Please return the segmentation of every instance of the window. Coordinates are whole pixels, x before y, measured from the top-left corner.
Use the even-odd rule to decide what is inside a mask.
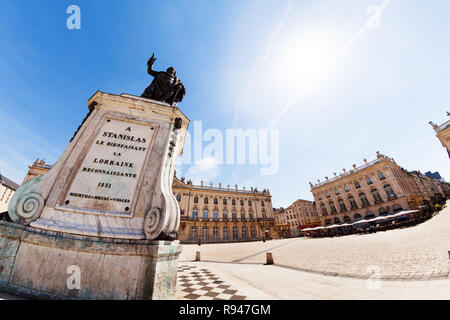
[[[208,204],[208,197],[205,197],[204,200],[204,204]]]
[[[219,238],[219,230],[217,226],[214,226],[213,229],[213,238],[216,242]]]
[[[357,220],[363,219],[362,218],[361,214],[357,213],[354,215],[354,219]]]
[[[227,210],[223,210],[223,219],[228,219],[228,214]]]
[[[387,185],[384,185],[384,189],[389,199],[393,198],[397,197],[396,196],[392,188],[389,184],[385,184]]]
[[[322,212],[322,213],[324,216],[328,215],[326,207],[324,204],[322,204],[320,205]]]
[[[232,230],[233,238],[234,239],[238,239],[238,233],[237,226],[233,226]]]
[[[261,202],[261,206],[263,206],[264,208],[265,204],[263,199]]]
[[[330,192],[327,192],[326,195],[327,198],[330,198],[331,197]]]
[[[241,219],[244,220],[245,218],[245,212],[243,211],[242,210],[240,216],[241,214]]]
[[[197,228],[196,226],[192,226],[191,228],[190,239],[195,241],[196,239],[197,241]]]
[[[202,215],[203,219],[208,219],[209,214],[208,211],[209,210],[204,210],[203,213],[203,217]]]
[[[336,188],[334,192],[335,192],[335,195],[339,195],[340,193],[338,189]]]
[[[362,203],[362,205],[363,207],[368,206],[370,206],[370,204],[365,194],[366,193],[360,193],[359,196]]]
[[[348,199],[352,210],[353,209],[357,209],[358,207],[355,200],[353,196],[349,196]]]
[[[377,203],[382,202],[382,199],[378,191],[376,190],[378,189],[373,188],[372,190],[371,188],[371,193],[376,204]]]
[[[331,219],[326,219],[325,222],[326,225],[331,225],[332,221]]]
[[[251,226],[251,238],[254,238],[252,239],[256,238],[256,228],[253,226]]]
[[[351,221],[350,217],[346,215],[344,217],[344,222],[347,223]]]
[[[198,196],[195,196],[194,199],[194,203],[198,203]]]
[[[241,199],[240,201],[240,205],[243,206],[244,206],[244,200]]]
[[[202,231],[202,239],[203,241],[207,241],[208,239],[208,228],[207,226],[203,226]]]
[[[218,202],[218,199],[216,198],[215,197],[213,201],[215,205],[216,204],[217,206]]]
[[[213,211],[213,218],[214,220],[218,220],[219,218],[219,214],[217,210]]]
[[[266,219],[266,213],[264,209],[262,212],[262,219]]]
[[[227,226],[226,225],[223,229],[223,238],[224,240],[228,240],[229,236],[229,231]]]
[[[371,185],[373,183],[370,177],[368,177],[364,180],[366,180],[367,185]]]
[[[380,208],[378,212],[379,212],[379,215],[385,215],[389,213],[387,209],[383,207],[381,208]]]
[[[347,209],[343,200],[341,199],[339,199],[338,202],[340,207],[340,211],[342,212],[347,211]]]
[[[249,214],[249,219],[252,220],[253,220],[253,212],[250,211]]]
[[[344,191],[347,192],[351,191],[350,190],[348,186],[349,185],[345,185],[344,187]]]
[[[194,219],[198,219],[198,210],[197,209],[193,209],[192,214],[192,218]]]
[[[318,200],[322,200],[322,198],[321,194],[318,194],[317,196]]]
[[[227,199],[224,198],[223,201],[223,205],[227,205]]]
[[[179,203],[181,200],[181,196],[179,193],[176,198]]]
[[[362,188],[361,187],[361,186],[359,182],[355,182],[354,184],[356,189]]]
[[[383,180],[386,179],[383,173],[381,171],[379,174],[378,172],[378,177],[381,182]]]
[[[235,210],[233,210],[232,213],[232,220],[237,220],[237,215]]]
[[[337,217],[335,217],[334,220],[334,224],[340,224],[341,222],[339,218]]]
[[[247,239],[247,229],[244,225],[244,227],[242,227],[242,237],[243,239]]]
[[[329,208],[330,206],[331,213],[337,213],[337,211],[335,207],[333,202],[331,200],[329,203]]]
[[[236,205],[236,203],[235,199],[232,199],[232,205]]]
[[[252,206],[252,201],[250,200],[248,200],[248,206]]]

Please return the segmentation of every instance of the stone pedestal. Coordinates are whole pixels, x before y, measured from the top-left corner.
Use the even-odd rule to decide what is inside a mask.
[[[182,247],[176,239],[179,223],[179,206],[171,190],[175,167],[175,159],[182,151],[189,120],[180,110],[167,104],[126,94],[118,95],[104,93],[99,91],[89,101],[89,113],[61,157],[47,174],[27,182],[18,189],[10,202],[9,217],[14,223],[1,222],[2,252],[7,257],[14,257],[0,262],[1,274],[0,285],[10,292],[46,298],[119,299],[166,299],[175,291],[177,259]],[[81,272],[81,289],[67,289],[66,282],[70,275],[65,272],[68,267]]]

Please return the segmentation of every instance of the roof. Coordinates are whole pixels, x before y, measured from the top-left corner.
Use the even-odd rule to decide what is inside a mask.
[[[5,176],[0,173],[0,183],[3,184],[9,188],[14,190],[15,192],[18,188],[19,186],[20,185],[5,177]]]

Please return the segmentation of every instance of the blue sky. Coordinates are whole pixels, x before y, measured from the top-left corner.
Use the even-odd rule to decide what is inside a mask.
[[[256,129],[279,128],[279,149],[280,169],[276,175],[260,175],[261,165],[227,165],[207,164],[181,165],[177,172],[193,180],[250,187],[269,188],[275,206],[287,206],[298,198],[312,199],[308,183],[363,163],[363,158],[374,159],[376,150],[395,158],[398,164],[410,170],[439,171],[444,178],[450,179],[449,158],[427,122],[431,120],[439,124],[447,120],[446,111],[450,111],[450,26],[448,1],[382,0],[239,1],[235,0],[219,1],[79,1],[3,1],[0,13],[0,130],[0,172],[20,184],[29,166],[38,157],[52,163],[58,159],[87,112],[87,99],[98,90],[117,94],[124,93],[140,95],[152,79],[146,73],[146,62],[153,51],[157,58],[155,68],[161,70],[173,65],[188,91],[180,107],[192,121],[202,121],[203,130],[213,128],[224,132],[228,128]],[[67,8],[72,3],[81,8],[81,30],[70,30],[66,28]],[[367,29],[367,20],[374,15],[374,6],[385,5],[374,25]]]

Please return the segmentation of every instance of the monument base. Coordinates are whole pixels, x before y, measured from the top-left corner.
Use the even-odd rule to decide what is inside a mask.
[[[84,299],[107,300],[143,300],[174,299],[176,286],[178,259],[182,247],[178,240],[170,241],[112,239],[88,236],[79,236],[33,228],[5,221],[0,219],[0,291],[35,299]]]

